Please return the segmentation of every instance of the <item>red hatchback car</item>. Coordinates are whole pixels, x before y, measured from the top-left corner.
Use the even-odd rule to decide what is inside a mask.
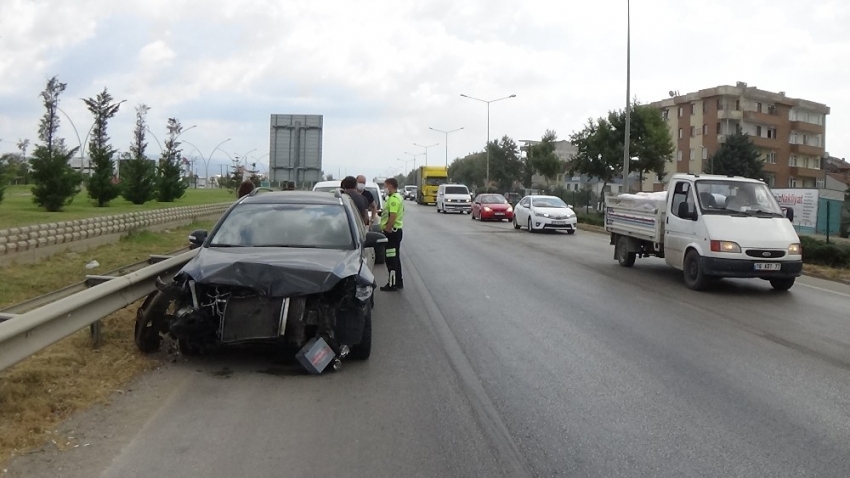
[[[513,208],[504,196],[500,194],[487,193],[478,195],[474,200],[472,206],[471,218],[482,220],[512,220],[513,216]]]

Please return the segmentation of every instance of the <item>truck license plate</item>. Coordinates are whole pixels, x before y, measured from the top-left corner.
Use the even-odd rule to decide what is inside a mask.
[[[754,266],[755,270],[770,271],[777,271],[781,270],[781,263],[755,263]]]

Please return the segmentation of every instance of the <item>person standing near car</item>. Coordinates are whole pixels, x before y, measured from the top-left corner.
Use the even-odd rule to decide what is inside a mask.
[[[357,181],[355,177],[351,176],[346,176],[341,182],[341,187],[344,193],[350,196],[362,218],[365,224],[369,224],[368,204],[365,197],[357,190]]]
[[[400,258],[400,247],[403,235],[404,201],[398,191],[398,181],[394,178],[387,178],[384,183],[387,190],[387,201],[382,211],[380,224],[381,230],[386,236],[388,240],[385,251],[388,274],[388,283],[379,289],[383,291],[397,291],[403,288],[403,279]]]
[[[377,204],[376,200],[370,191],[366,190],[366,177],[360,174],[357,178],[357,189],[363,196],[367,201],[370,218],[366,225],[374,224],[377,217]]]

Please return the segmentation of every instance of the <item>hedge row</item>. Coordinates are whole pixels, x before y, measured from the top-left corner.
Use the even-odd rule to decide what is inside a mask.
[[[826,266],[836,268],[850,268],[850,247],[832,243],[828,244],[821,240],[807,236],[800,236],[803,252],[803,261],[806,263]]]

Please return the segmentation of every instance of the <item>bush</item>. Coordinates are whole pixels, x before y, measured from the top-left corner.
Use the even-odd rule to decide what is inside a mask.
[[[804,263],[820,265],[836,268],[846,268],[850,267],[850,247],[833,244],[829,244],[815,238],[807,236],[801,236],[801,241],[803,252],[803,259]]]
[[[595,213],[585,214],[577,213],[577,221],[580,223],[587,224],[595,226],[604,227],[604,214]]]

